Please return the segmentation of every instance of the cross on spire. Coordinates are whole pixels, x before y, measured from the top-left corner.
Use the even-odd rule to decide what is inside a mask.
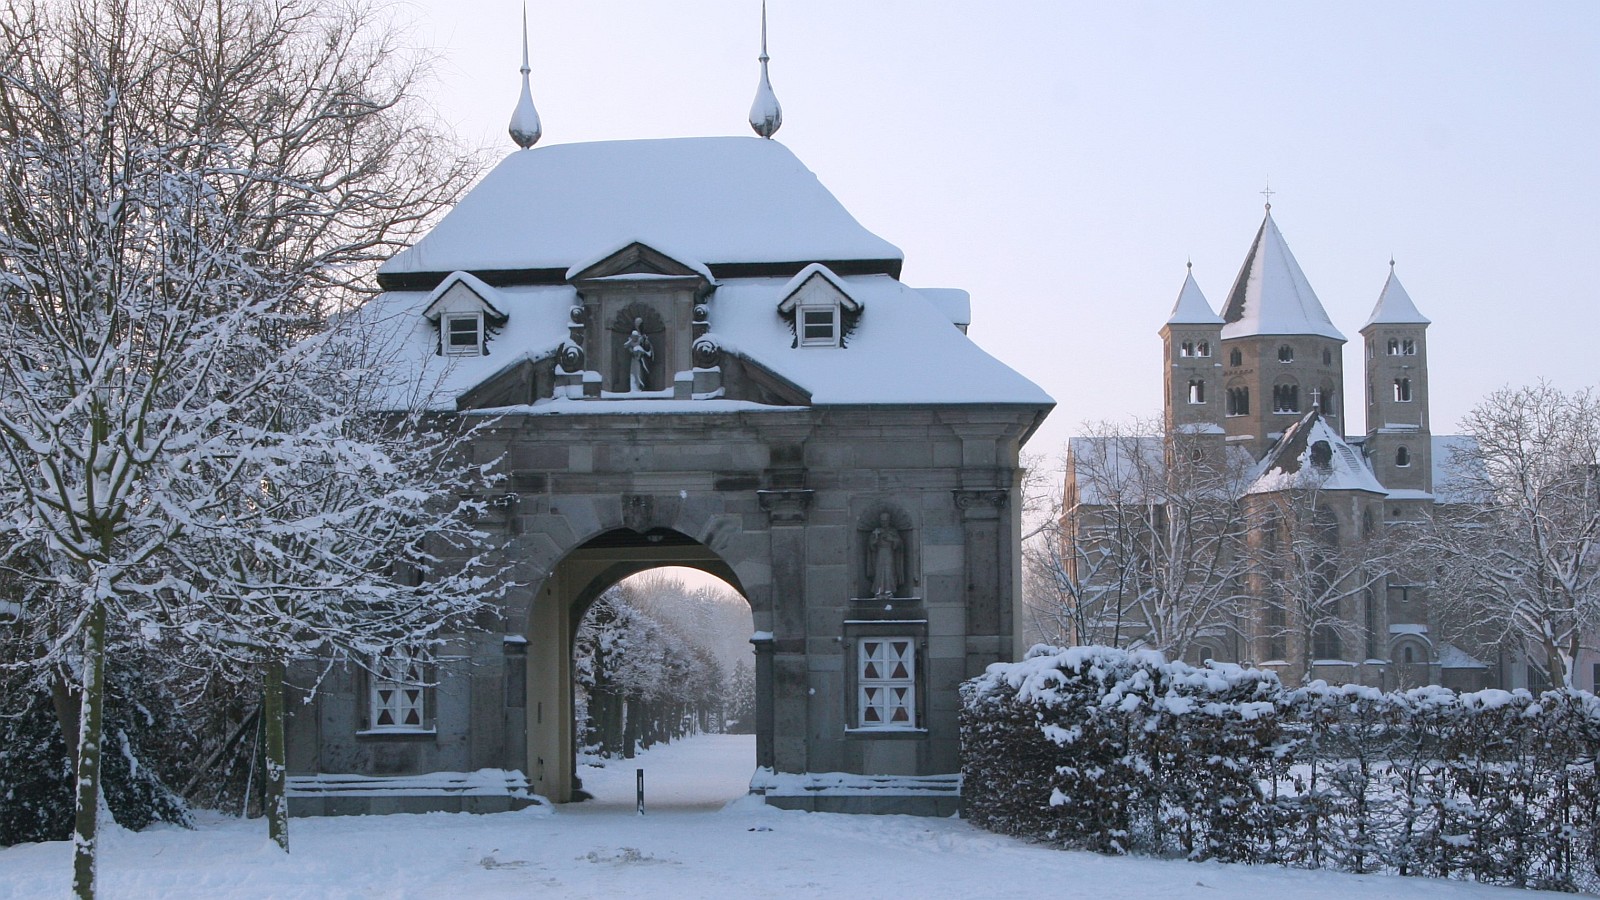
[[[1266,198],[1265,209],[1270,212],[1272,206],[1270,198],[1275,192],[1270,189],[1270,178],[1267,179],[1265,189],[1260,193]]]

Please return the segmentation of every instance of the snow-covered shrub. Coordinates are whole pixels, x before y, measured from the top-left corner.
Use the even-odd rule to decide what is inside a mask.
[[[1468,878],[1487,883],[1566,890],[1600,888],[1600,785],[1595,754],[1600,745],[1600,700],[1568,689],[1534,697],[1526,692],[1485,691],[1459,695],[1436,686],[1392,694],[1354,685],[1283,689],[1272,674],[1223,664],[1197,668],[1152,654],[1099,647],[1034,648],[1021,663],[996,665],[963,686],[963,792],[968,817],[990,830],[1089,849],[1285,864],[1300,867]]]
[[[167,784],[183,763],[186,726],[170,696],[141,655],[130,654],[116,658],[108,668],[108,698],[104,728],[108,750],[104,758],[103,779],[105,802],[119,825],[136,831],[158,821],[188,824],[188,806]],[[0,681],[0,840],[0,846],[24,842],[67,839],[71,832],[73,820],[73,785],[72,758],[51,692],[14,673]],[[76,712],[76,701],[69,697],[64,708]]]

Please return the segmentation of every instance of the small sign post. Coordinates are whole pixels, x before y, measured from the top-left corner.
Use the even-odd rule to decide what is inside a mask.
[[[645,776],[643,767],[636,770],[636,808],[637,814],[643,816],[645,809],[644,802],[644,792]]]

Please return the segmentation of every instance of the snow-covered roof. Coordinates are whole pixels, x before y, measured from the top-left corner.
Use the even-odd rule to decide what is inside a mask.
[[[1465,651],[1451,644],[1446,643],[1441,646],[1439,652],[1439,664],[1441,669],[1487,669],[1488,665]]]
[[[1392,268],[1372,313],[1362,329],[1381,324],[1411,324],[1428,325],[1432,322],[1419,312]]]
[[[1092,506],[1105,506],[1117,503],[1141,505],[1164,502],[1165,458],[1163,440],[1158,436],[1079,436],[1069,438],[1067,448],[1078,493],[1078,502]]]
[[[1167,323],[1169,325],[1219,325],[1224,323],[1224,319],[1215,313],[1193,278],[1191,269],[1187,274]]]
[[[1484,503],[1491,499],[1481,490],[1487,479],[1481,471],[1470,471],[1482,465],[1473,453],[1477,445],[1472,437],[1465,435],[1433,435],[1431,439],[1433,484],[1436,502],[1445,504]]]
[[[1332,323],[1268,212],[1229,294],[1222,316],[1225,322],[1222,334],[1225,339],[1263,335],[1318,335],[1342,341],[1346,339]]]
[[[737,354],[780,375],[809,394],[814,405],[895,404],[1054,404],[1053,399],[1035,384],[994,358],[952,325],[945,311],[921,293],[886,275],[831,276],[863,309],[847,347],[795,347],[793,331],[777,310],[791,279],[778,277],[724,279],[707,300],[712,337],[725,352]],[[382,343],[393,404],[400,405],[414,397],[432,409],[455,409],[457,398],[511,366],[554,356],[568,336],[569,310],[580,301],[575,287],[563,284],[487,287],[490,301],[508,316],[501,330],[489,338],[485,356],[440,356],[436,327],[420,315],[431,295],[426,291],[389,291],[356,312],[353,323],[360,333]],[[730,401],[606,400],[557,400],[540,403],[534,409],[553,403],[574,413],[604,412],[620,402],[639,408],[662,403],[661,411],[727,411]]]
[[[970,294],[966,290],[947,288],[919,288],[919,292],[943,311],[952,323],[964,330],[972,323]]]
[[[758,138],[715,137],[560,144],[513,152],[483,178],[429,234],[379,267],[380,280],[425,273],[549,270],[561,271],[636,238],[655,247],[658,240],[691,260],[709,265],[866,261],[885,263],[876,269],[897,275],[902,251],[863,228],[805,166],[782,143]]]
[[[1324,420],[1319,410],[1314,408],[1281,435],[1251,474],[1245,494],[1256,494],[1299,489],[1339,490],[1363,491],[1382,495],[1387,493],[1367,465],[1364,457]]]

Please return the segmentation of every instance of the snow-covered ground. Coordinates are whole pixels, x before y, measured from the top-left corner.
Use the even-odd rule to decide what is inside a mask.
[[[321,898],[730,897],[948,897],[1153,898],[1224,897],[1234,900],[1365,900],[1531,896],[1526,892],[1453,882],[1124,858],[1054,850],[982,832],[956,819],[850,816],[779,811],[742,797],[753,767],[753,738],[742,736],[705,736],[654,750],[634,761],[583,773],[594,802],[496,815],[440,814],[293,820],[291,828],[292,854],[284,857],[268,843],[263,822],[209,816],[195,832],[169,828],[111,834],[100,868],[103,898]],[[70,884],[70,847],[65,842],[0,849],[0,898],[64,897]],[[646,768],[647,813],[633,813],[634,767]]]

